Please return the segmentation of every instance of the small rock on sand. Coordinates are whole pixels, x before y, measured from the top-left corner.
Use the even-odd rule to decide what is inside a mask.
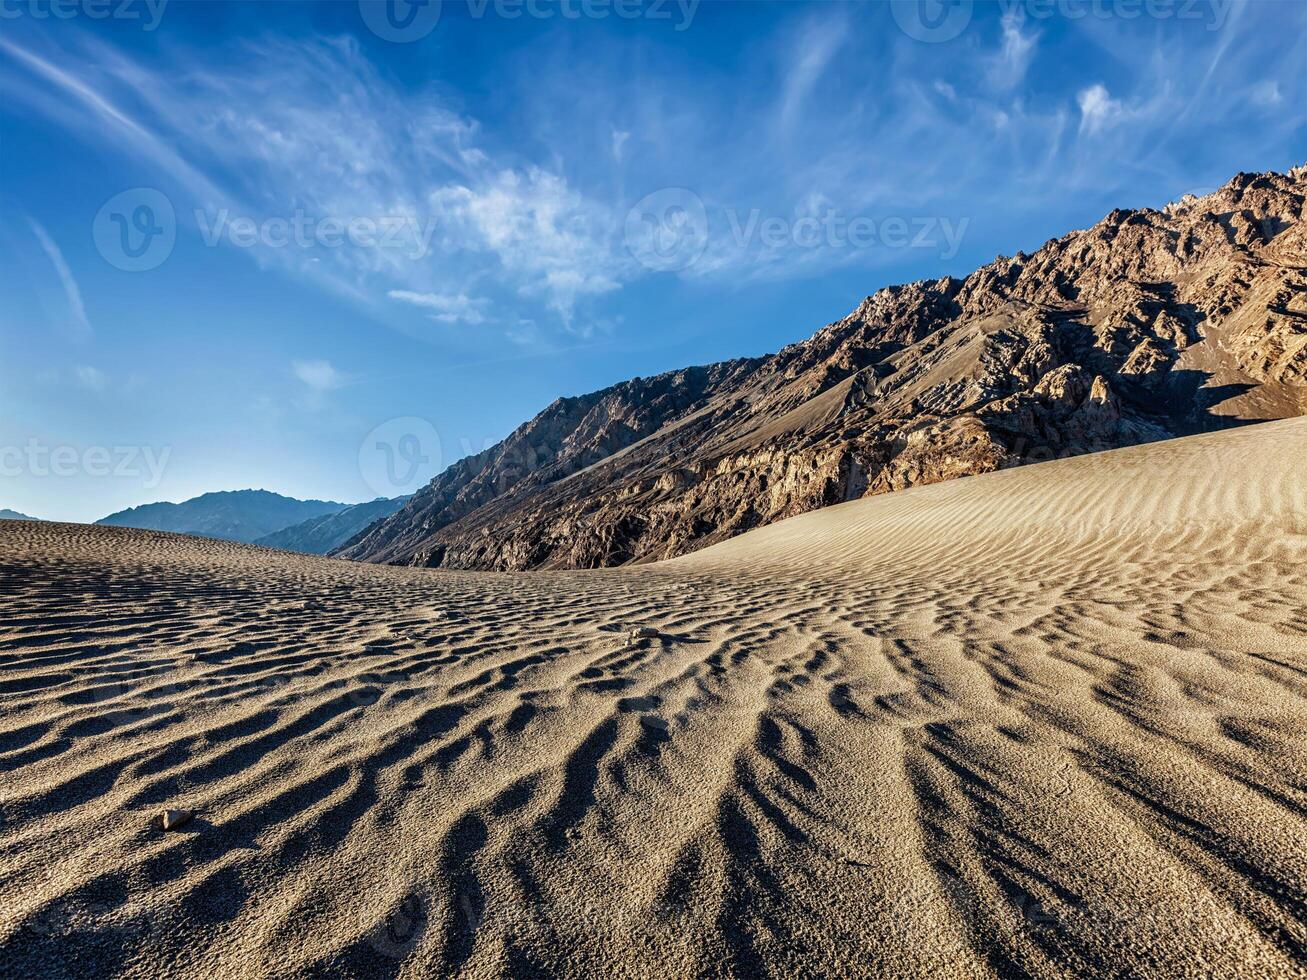
[[[179,828],[192,820],[195,812],[184,809],[166,809],[156,817],[155,823],[158,828],[167,831],[174,830]]]
[[[633,642],[639,639],[650,638],[655,638],[661,635],[657,629],[649,626],[640,626],[632,629],[629,634],[629,640]]]

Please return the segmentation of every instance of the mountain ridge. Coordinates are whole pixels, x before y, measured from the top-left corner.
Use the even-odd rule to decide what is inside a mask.
[[[755,527],[844,500],[1051,458],[1152,441],[1235,424],[1307,414],[1307,166],[1284,173],[1239,174],[1211,195],[1185,197],[1161,209],[1116,209],[1092,226],[1050,240],[1030,255],[1001,256],[961,279],[948,276],[884,288],[867,297],[848,316],[767,357],[728,360],[619,383],[586,395],[557,400],[500,443],[447,469],[394,514],[368,528],[335,554],[368,561],[459,568],[518,569],[619,565],[681,555]]]
[[[261,546],[311,554],[324,555],[337,548],[347,544],[367,527],[397,510],[408,499],[410,495],[396,498],[379,497],[373,500],[345,506],[340,510],[309,518],[304,521],[285,527],[256,539],[253,543]]]
[[[301,500],[261,489],[245,489],[232,491],[213,491],[177,503],[162,501],[125,509],[97,520],[94,524],[166,531],[248,543],[302,521],[339,511],[351,505],[332,501]]]

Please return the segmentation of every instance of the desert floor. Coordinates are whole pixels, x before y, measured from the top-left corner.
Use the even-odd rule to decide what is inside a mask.
[[[0,521],[0,977],[528,976],[1278,976],[1307,974],[1307,418],[1036,466],[843,505],[781,523],[673,563],[614,571],[491,575],[374,567],[143,531]],[[150,825],[162,807],[194,808],[196,820],[170,833]],[[636,626],[657,627],[658,638],[627,639]]]

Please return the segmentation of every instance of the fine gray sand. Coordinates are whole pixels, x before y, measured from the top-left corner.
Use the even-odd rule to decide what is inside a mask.
[[[1277,977],[1307,973],[1307,420],[1301,418],[956,481],[817,511],[667,564],[592,573],[467,574],[367,566],[150,532],[26,522],[0,523],[0,977],[564,976]],[[169,833],[150,825],[163,807],[193,808],[196,819]],[[628,640],[639,625],[661,635]]]

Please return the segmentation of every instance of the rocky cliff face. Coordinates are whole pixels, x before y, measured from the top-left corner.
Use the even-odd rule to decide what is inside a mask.
[[[1184,199],[1162,210],[1115,211],[1092,227],[1049,242],[1033,254],[998,259],[963,280],[947,278],[881,289],[844,319],[767,358],[730,361],[627,382],[580,398],[560,399],[493,449],[455,464],[398,512],[366,529],[338,553],[347,557],[404,564],[491,569],[610,566],[680,555],[757,526],[844,500],[1061,456],[1106,449],[1238,423],[1307,414],[1307,167],[1286,174],[1240,174],[1211,196]]]

